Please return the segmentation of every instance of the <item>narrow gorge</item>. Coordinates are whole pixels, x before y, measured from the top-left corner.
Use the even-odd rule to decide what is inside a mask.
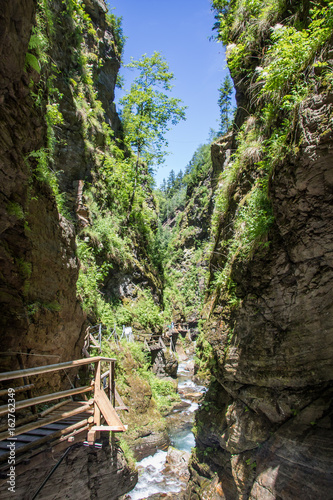
[[[222,121],[219,131],[195,150],[182,172],[156,187],[152,170],[162,160],[167,127],[183,120],[187,111],[179,99],[168,96],[174,77],[163,57],[156,52],[128,65],[136,74],[130,91],[116,108],[115,89],[122,86],[120,71],[126,34],[110,0],[0,0],[0,241],[1,282],[0,490],[2,499],[333,500],[333,2],[329,0],[212,0],[212,36],[225,47],[237,107],[231,119],[231,88],[219,100]],[[95,392],[94,415],[86,415],[85,428],[40,445],[29,444],[24,453],[15,448],[15,491],[10,490],[9,397],[16,390],[16,422],[32,426],[45,413],[50,415],[53,404],[64,405],[63,396],[45,404],[43,395],[65,391],[88,409],[89,398],[77,394],[79,385]],[[169,448],[164,485],[155,491],[141,481],[157,451],[164,461],[169,445],[176,445],[175,430],[194,433],[192,450],[178,446],[186,454]],[[100,422],[100,409],[111,404],[123,431],[101,432],[97,440],[90,433],[106,424]],[[61,369],[30,376],[37,367],[71,362],[86,357],[80,369]],[[184,372],[190,366],[193,385],[184,385]],[[21,371],[10,385],[8,372]],[[102,403],[100,393],[107,393],[110,401]],[[94,373],[87,358],[99,364]],[[23,403],[27,398],[36,400],[33,407]],[[24,446],[25,433],[15,437]]]

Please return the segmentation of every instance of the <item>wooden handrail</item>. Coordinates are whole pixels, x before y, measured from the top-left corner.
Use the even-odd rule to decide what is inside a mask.
[[[26,433],[37,428],[41,426],[45,426],[53,423],[79,414],[83,412],[91,409],[92,404],[86,404],[72,410],[66,411],[62,413],[60,417],[57,415],[52,414],[46,418],[43,419],[36,422],[31,422],[18,428],[15,433],[15,436]],[[9,431],[7,430],[0,434],[0,441],[7,439],[9,439]]]
[[[88,431],[87,440],[89,444],[94,443],[96,436],[98,439],[100,431],[122,432],[126,430],[125,426],[121,422],[115,410],[115,386],[114,377],[115,363],[116,359],[99,356],[82,359],[27,369],[23,369],[10,372],[0,373],[0,381],[11,380],[19,378],[47,373],[69,368],[95,363],[95,380],[88,386],[66,390],[36,397],[16,402],[15,410],[19,410],[28,407],[73,395],[85,393],[92,390],[94,394],[91,403],[88,402],[88,406],[93,405],[93,413],[92,422],[87,421],[87,427]],[[30,422],[30,415],[28,422],[20,428],[23,433],[38,427],[40,420],[33,418],[34,422]],[[101,385],[101,381],[108,376],[109,377],[108,398]],[[4,405],[0,407],[0,416],[7,414],[9,410],[8,405]],[[86,407],[81,405],[77,408],[75,408],[69,413],[77,414],[81,413]],[[101,374],[101,366],[102,362],[108,363],[109,367],[107,372]],[[59,419],[59,414],[52,415],[52,411],[50,411],[50,418],[56,421],[63,419],[64,415],[63,413]],[[108,425],[101,425],[101,415],[105,419]],[[0,435],[0,437],[6,438],[8,431]]]
[[[41,374],[68,368],[73,368],[87,364],[89,364],[100,361],[104,361],[109,362],[117,360],[114,358],[107,358],[98,356],[96,357],[84,358],[82,359],[49,365],[46,365],[39,367],[32,368],[0,373],[0,382],[7,380],[10,380],[20,378],[24,376],[29,376]]]
[[[73,389],[67,390],[33,398],[16,402],[15,409],[17,410],[38,404],[47,402],[69,396],[83,393],[92,391],[94,388],[92,384],[91,386],[87,386]],[[8,405],[0,406],[0,416],[8,413],[9,409],[8,410]]]
[[[19,393],[20,392],[24,392],[29,390],[33,388],[34,388],[34,384],[30,384],[22,386],[16,387],[15,388],[15,394]],[[3,389],[5,390],[0,390],[0,396],[7,396],[8,394],[8,389]]]

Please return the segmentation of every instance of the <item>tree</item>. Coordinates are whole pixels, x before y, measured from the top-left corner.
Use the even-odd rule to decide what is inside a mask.
[[[180,170],[176,177],[174,185],[174,190],[176,191],[182,188],[183,186],[183,174],[182,170]]]
[[[161,184],[160,189],[163,193],[165,193],[167,189],[166,180],[164,177],[163,180]]]
[[[173,189],[175,184],[175,179],[176,179],[174,170],[172,169],[169,174],[167,181],[167,191],[168,195],[172,194]]]
[[[219,98],[218,103],[220,110],[220,129],[219,134],[222,135],[227,133],[231,125],[232,121],[230,116],[231,114],[231,103],[233,87],[230,77],[227,75],[224,80],[219,89],[218,88],[219,94]]]
[[[131,211],[134,199],[136,188],[140,176],[143,160],[148,166],[162,163],[166,154],[164,147],[168,145],[164,135],[169,129],[169,124],[176,125],[181,119],[185,119],[185,107],[180,106],[181,100],[171,97],[166,94],[172,87],[171,82],[174,78],[173,73],[169,71],[168,65],[160,53],[156,52],[149,58],[145,53],[139,61],[131,60],[127,67],[139,70],[139,75],[135,78],[127,95],[121,99],[123,124],[126,138],[136,154],[136,160],[133,192],[129,210]]]

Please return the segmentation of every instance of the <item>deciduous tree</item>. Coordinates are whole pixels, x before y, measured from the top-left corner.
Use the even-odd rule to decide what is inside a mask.
[[[162,163],[166,154],[165,148],[167,144],[165,135],[170,125],[176,125],[180,120],[185,119],[185,107],[181,105],[181,100],[167,94],[172,88],[171,82],[174,78],[173,73],[169,71],[169,66],[160,53],[154,52],[152,56],[143,55],[140,60],[133,60],[126,66],[139,71],[138,75],[134,80],[127,95],[121,99],[122,109],[122,117],[126,139],[136,153],[136,157],[134,187],[130,207],[131,211],[138,182],[140,177],[142,161],[148,166]]]

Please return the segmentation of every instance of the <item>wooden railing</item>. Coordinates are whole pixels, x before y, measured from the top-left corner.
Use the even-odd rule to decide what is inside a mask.
[[[102,357],[99,356],[82,359],[38,367],[8,372],[0,373],[0,382],[8,381],[26,377],[49,373],[65,369],[77,368],[84,365],[91,364],[95,364],[95,376],[90,385],[80,387],[35,397],[16,402],[15,411],[35,405],[52,401],[70,396],[92,392],[94,397],[89,401],[78,403],[78,407],[67,411],[56,411],[57,414],[52,416],[52,408],[42,414],[38,414],[29,418],[37,420],[25,425],[27,418],[16,421],[15,436],[37,428],[42,425],[44,425],[64,419],[82,412],[93,407],[93,417],[88,420],[88,434],[87,439],[89,443],[93,443],[101,431],[124,432],[126,429],[116,413],[115,400],[120,404],[119,409],[127,409],[120,397],[115,388],[115,359]],[[8,405],[4,405],[0,407],[0,416],[8,413],[9,409]],[[102,374],[101,369],[102,363],[108,364],[108,370]],[[0,440],[8,438],[8,433],[4,432],[0,434]],[[105,392],[103,386],[105,386],[108,378],[108,396]],[[45,417],[45,413],[49,414],[47,419],[38,420],[39,415]],[[68,403],[68,400],[53,407],[58,409],[61,405]],[[107,425],[102,424],[102,415]]]
[[[140,333],[136,335],[136,341],[143,342],[146,349],[151,351],[154,350],[165,350],[166,346],[163,341],[161,335],[157,334],[144,334]]]

